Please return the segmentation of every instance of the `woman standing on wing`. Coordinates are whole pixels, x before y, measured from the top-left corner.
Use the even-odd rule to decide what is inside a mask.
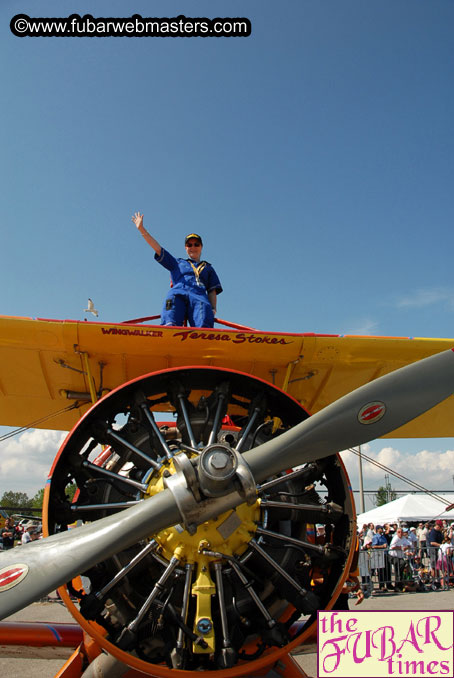
[[[171,287],[166,297],[161,315],[161,325],[182,326],[187,318],[190,326],[199,327],[213,327],[218,295],[222,292],[222,287],[214,269],[208,262],[201,260],[202,240],[198,234],[192,233],[186,236],[185,244],[187,259],[175,258],[158,243],[148,232],[143,225],[143,214],[137,212],[133,215],[132,220],[141,234],[150,246],[155,250],[155,260],[171,272]]]

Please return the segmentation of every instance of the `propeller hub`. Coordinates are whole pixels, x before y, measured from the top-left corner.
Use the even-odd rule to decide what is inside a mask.
[[[228,465],[229,457],[225,454],[218,451],[214,451],[211,456],[209,460],[209,464],[213,470],[217,473],[222,470],[226,469]]]
[[[260,517],[260,501],[256,496],[253,504],[242,503],[233,510],[222,511],[213,519],[207,520],[190,531],[180,525],[172,526],[153,535],[160,547],[160,552],[168,561],[176,554],[181,562],[200,563],[204,550],[222,551],[237,556],[243,555],[251,538],[255,533]],[[182,468],[188,473],[189,466],[194,473],[194,468],[185,453],[180,453],[164,464],[162,468],[152,476],[146,495],[150,497],[162,491],[169,478],[177,477]],[[193,456],[191,460],[198,460],[206,453],[206,463],[214,478],[216,473],[228,475],[232,484],[231,476],[235,474],[235,470],[231,473],[231,462],[235,460],[233,451],[225,445],[214,444],[204,450],[201,456]]]
[[[223,495],[231,486],[238,464],[234,451],[227,445],[216,443],[205,448],[200,456],[198,466],[198,474],[200,487],[205,496],[214,497]]]

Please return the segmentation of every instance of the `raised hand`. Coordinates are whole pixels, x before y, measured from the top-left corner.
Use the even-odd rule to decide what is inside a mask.
[[[135,224],[138,229],[140,229],[142,226],[143,228],[143,217],[144,215],[139,212],[137,212],[132,216],[132,220]]]

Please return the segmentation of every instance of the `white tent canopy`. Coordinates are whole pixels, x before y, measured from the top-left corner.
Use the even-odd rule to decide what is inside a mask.
[[[450,522],[454,520],[454,509],[450,511],[446,511],[446,505],[454,502],[454,495],[438,495],[444,498],[445,502],[439,500],[427,494],[408,494],[398,498],[393,501],[361,514],[357,516],[357,524],[360,529],[364,523],[371,523],[381,525],[385,523],[393,523],[423,521],[439,519],[445,519]]]

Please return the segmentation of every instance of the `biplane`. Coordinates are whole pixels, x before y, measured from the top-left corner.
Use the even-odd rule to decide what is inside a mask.
[[[338,452],[380,437],[440,437],[454,434],[454,339],[368,337],[264,332],[225,322],[215,329],[158,326],[141,319],[120,323],[2,317],[0,321],[0,424],[70,430],[53,463],[45,490],[43,513],[44,539],[0,554],[0,612],[3,619],[56,588],[82,631],[76,648],[57,675],[61,678],[108,676],[183,678],[198,671],[210,678],[281,675],[290,678],[306,675],[290,655],[313,636],[317,610],[332,608],[349,575],[356,542],[355,508],[349,480]],[[14,629],[14,643],[31,636]],[[316,524],[325,526],[323,542],[316,535]]]

